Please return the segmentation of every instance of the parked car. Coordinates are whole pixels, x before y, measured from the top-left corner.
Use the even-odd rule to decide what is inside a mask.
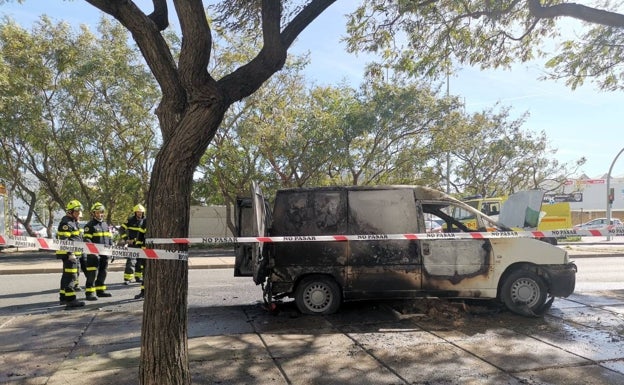
[[[254,282],[263,288],[263,297],[269,306],[275,300],[291,296],[300,312],[308,314],[330,314],[337,311],[344,300],[416,298],[429,296],[463,298],[496,299],[515,313],[530,316],[542,314],[550,307],[555,297],[568,297],[574,290],[576,269],[565,250],[536,239],[519,237],[497,238],[478,237],[460,238],[450,234],[431,234],[429,239],[394,239],[386,235],[422,233],[426,231],[425,218],[437,217],[444,219],[453,233],[479,231],[491,228],[498,231],[512,230],[475,209],[441,192],[422,186],[341,186],[278,190],[271,210],[258,186],[254,183],[251,199],[237,200],[236,236],[285,237],[288,242],[237,244],[234,275],[253,277]],[[449,214],[455,206],[473,213],[477,222],[477,230],[472,230]],[[316,236],[350,235],[356,238],[342,241],[319,241]],[[524,216],[526,210],[516,210]]]
[[[607,218],[597,218],[581,224],[573,226],[575,230],[604,230],[608,229],[608,224]],[[620,219],[612,218],[610,224],[619,227],[624,225],[624,223]]]
[[[432,219],[430,218],[425,220],[426,232],[429,233],[439,233],[443,232],[443,227],[442,227],[445,222],[443,220],[439,219]]]
[[[12,235],[16,236],[20,236],[27,235],[26,229],[25,229],[24,225],[18,222],[17,222],[13,224]]]
[[[48,236],[48,232],[46,227],[42,225],[35,225],[33,229],[35,236],[45,238],[55,238],[56,233],[55,228],[51,228],[52,232],[51,236]]]

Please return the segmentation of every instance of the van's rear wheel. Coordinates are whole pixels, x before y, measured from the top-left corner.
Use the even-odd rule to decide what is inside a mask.
[[[530,316],[535,316],[540,315],[547,309],[545,305],[547,297],[547,288],[542,278],[532,271],[520,269],[513,272],[508,276],[502,286],[501,297],[507,308],[513,312],[521,315]]]
[[[305,314],[331,314],[337,311],[342,301],[341,294],[338,284],[331,278],[324,276],[308,276],[301,281],[296,290],[295,297],[295,301],[299,311]]]

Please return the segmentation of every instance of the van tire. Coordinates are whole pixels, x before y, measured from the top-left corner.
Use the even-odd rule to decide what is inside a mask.
[[[512,271],[506,278],[501,288],[501,298],[508,309],[514,313],[526,316],[538,316],[543,314],[547,296],[547,287],[542,278],[535,273],[531,271],[523,269]]]
[[[297,287],[295,295],[295,300],[297,307],[301,313],[308,314],[322,315],[327,314],[332,314],[336,312],[340,306],[342,299],[341,292],[337,283],[331,277],[316,275],[304,277]]]

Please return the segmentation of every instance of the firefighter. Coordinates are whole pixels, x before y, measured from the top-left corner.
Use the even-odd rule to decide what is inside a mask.
[[[77,300],[74,287],[77,283],[77,277],[79,265],[79,259],[82,255],[82,251],[69,252],[64,250],[57,250],[56,255],[57,259],[61,259],[63,263],[63,271],[60,283],[60,304],[65,305],[68,309],[81,307],[86,304],[82,301]],[[83,210],[82,205],[78,200],[72,200],[66,204],[66,214],[61,220],[58,226],[57,233],[58,240],[82,241],[81,232],[79,225],[79,219]]]
[[[145,248],[146,223],[145,210],[144,205],[138,204],[133,207],[134,214],[127,219],[126,223],[122,224],[120,229],[122,242],[130,247],[137,248]],[[137,299],[143,298],[144,293],[143,276],[145,262],[143,258],[134,259],[129,257],[126,261],[126,265],[124,273],[124,282],[127,286],[134,279],[141,284],[141,293],[134,297]]]
[[[104,255],[100,255],[88,254],[86,264],[86,299],[91,301],[96,300],[100,297],[110,297],[113,295],[106,291],[105,281],[107,276],[108,260],[108,256]],[[83,235],[85,242],[89,242],[105,246],[112,246],[112,235],[108,223],[104,221],[105,209],[104,205],[97,201],[91,208],[92,219],[85,225]]]

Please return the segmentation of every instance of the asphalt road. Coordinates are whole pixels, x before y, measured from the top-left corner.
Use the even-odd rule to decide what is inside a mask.
[[[430,299],[389,302],[360,302],[344,305],[339,313],[329,316],[303,316],[289,303],[280,306],[278,312],[270,313],[260,304],[261,291],[249,278],[234,278],[231,269],[189,270],[189,338],[190,364],[194,384],[339,384],[343,385],[388,384],[512,384],[621,385],[624,381],[624,281],[618,282],[624,259],[580,258],[579,290],[567,299],[557,299],[545,317],[532,318],[518,316],[483,301],[460,302]],[[0,382],[62,384],[79,381],[97,385],[135,385],[138,365],[143,301],[133,300],[139,285],[126,286],[121,283],[121,272],[111,275],[108,285],[114,297],[89,303],[79,310],[65,311],[56,303],[59,274],[2,275],[0,286]]]
[[[251,279],[233,277],[233,269],[189,270],[189,291],[188,300],[189,308],[196,307],[233,306],[254,304],[262,301],[262,295],[260,287],[255,285]],[[60,274],[18,274],[16,275],[3,275],[0,284],[0,315],[31,313],[44,313],[52,309],[63,308],[57,304]],[[134,300],[134,296],[140,292],[140,285],[135,283],[128,286],[123,285],[123,272],[109,272],[107,283],[108,291],[114,296],[87,303],[89,306],[107,311],[127,311],[142,310],[142,301]],[[79,299],[84,299],[84,291],[78,294]],[[81,276],[82,284],[85,276]]]

